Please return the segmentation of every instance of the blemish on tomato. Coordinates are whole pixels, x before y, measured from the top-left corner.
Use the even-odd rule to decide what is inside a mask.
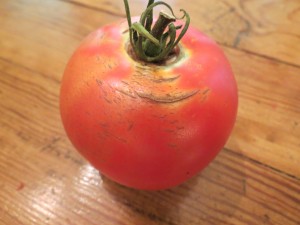
[[[201,102],[202,102],[206,101],[209,96],[211,92],[211,89],[209,88],[205,88],[201,93]]]
[[[164,130],[168,133],[174,133],[174,130],[172,129],[166,129]]]
[[[178,120],[174,120],[169,123],[173,125],[179,122]]]
[[[168,143],[168,146],[172,148],[177,148],[179,147],[175,144],[173,143]]]
[[[108,128],[106,127],[110,126],[106,123],[100,122],[99,125],[104,128]]]
[[[127,130],[130,131],[131,131],[134,125],[134,124],[135,123],[131,122],[128,127]]]

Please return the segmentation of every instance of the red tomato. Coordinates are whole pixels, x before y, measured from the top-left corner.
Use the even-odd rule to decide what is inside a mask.
[[[203,169],[213,159],[226,143],[235,122],[237,110],[237,90],[236,83],[229,64],[221,49],[212,40],[196,29],[190,27],[180,44],[178,56],[164,64],[145,63],[134,59],[128,53],[128,28],[125,21],[103,27],[90,34],[81,44],[71,58],[65,70],[62,83],[60,101],[61,117],[68,136],[78,151],[96,168],[103,174],[113,180],[124,185],[140,189],[155,190],[173,187],[187,180]]]

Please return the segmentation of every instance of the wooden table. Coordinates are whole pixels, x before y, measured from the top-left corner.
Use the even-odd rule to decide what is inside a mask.
[[[215,160],[201,173],[184,184],[169,190],[154,192],[139,191],[126,188],[114,183],[103,177],[78,154],[67,139],[60,120],[58,99],[61,78],[66,62],[83,37],[96,28],[124,17],[123,1],[87,0],[0,0],[0,225],[29,225],[33,224],[76,225],[120,224],[145,225],[163,224],[170,225],[220,225],[227,224],[262,225],[300,225],[300,0],[196,0],[190,1],[182,0],[166,1],[175,5],[175,9],[184,8],[191,13],[192,24],[216,40],[224,50],[232,65],[239,87],[239,108],[237,121],[230,139]],[[132,14],[138,14],[147,2],[132,0]]]

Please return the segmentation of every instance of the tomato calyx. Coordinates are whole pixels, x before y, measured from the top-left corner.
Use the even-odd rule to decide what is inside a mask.
[[[129,33],[130,43],[137,57],[142,60],[146,62],[160,62],[166,59],[174,50],[174,49],[185,34],[188,29],[190,23],[190,19],[189,15],[184,9],[179,10],[184,13],[181,18],[176,17],[171,6],[163,1],[154,2],[154,0],[149,0],[148,5],[146,9],[142,14],[140,18],[139,22],[132,23],[128,1],[124,0],[125,9],[129,28]],[[165,12],[161,11],[157,20],[153,26],[153,9],[158,5],[162,5],[170,9],[171,15]],[[177,26],[175,24],[176,20],[182,20],[185,19],[185,24]],[[180,30],[180,33],[177,38],[177,30]]]

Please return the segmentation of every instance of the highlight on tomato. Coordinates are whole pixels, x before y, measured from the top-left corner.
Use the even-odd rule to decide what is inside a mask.
[[[236,82],[229,63],[220,47],[211,39],[191,25],[189,14],[183,9],[180,16],[175,15],[170,5],[161,1],[150,0],[146,9],[139,18],[131,17],[128,1],[124,0],[127,19],[104,26],[91,33],[85,38],[69,60],[63,75],[60,97],[60,108],[63,125],[69,138],[77,150],[103,175],[125,186],[147,190],[158,190],[174,187],[194,176],[206,167],[222,149],[230,135],[236,119],[238,99]],[[160,13],[156,20],[152,14],[156,6],[164,6],[169,11]]]

